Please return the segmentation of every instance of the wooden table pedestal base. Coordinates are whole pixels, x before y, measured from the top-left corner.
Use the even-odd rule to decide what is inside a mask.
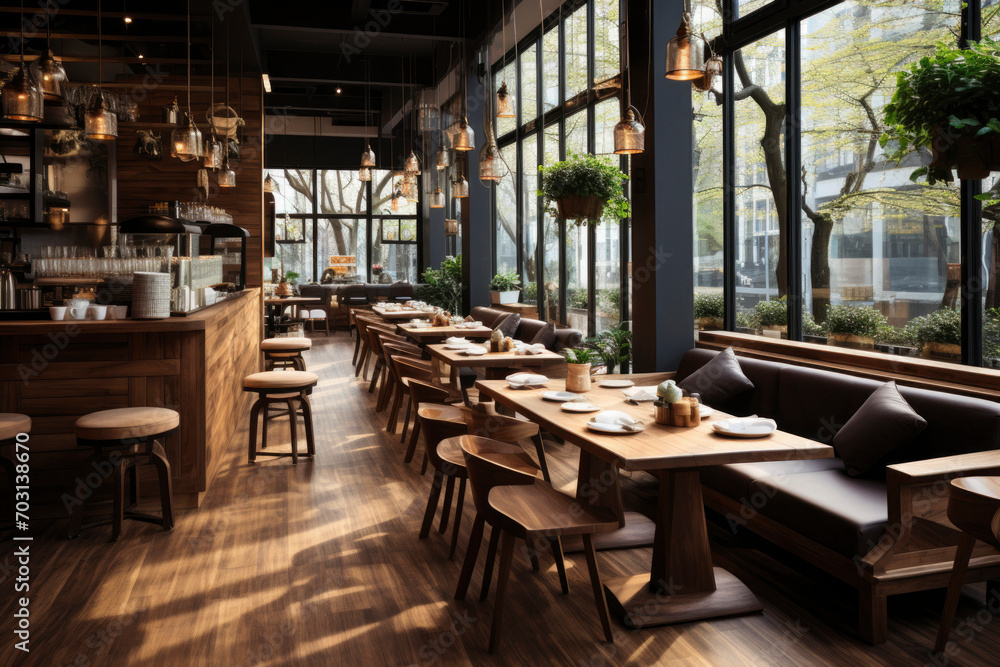
[[[683,593],[681,589],[674,595],[651,591],[649,574],[609,579],[604,582],[609,609],[613,615],[618,615],[627,628],[642,628],[758,612],[763,608],[754,594],[735,576],[722,568],[714,567],[716,586],[714,591]]]

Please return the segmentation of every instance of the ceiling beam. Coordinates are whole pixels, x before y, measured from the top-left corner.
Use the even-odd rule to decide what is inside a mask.
[[[299,26],[267,24],[251,24],[252,28],[263,31],[271,30],[310,33],[315,35],[333,37],[352,37],[359,31],[355,29],[341,29],[310,26]],[[459,36],[449,35],[436,35],[390,32],[378,32],[377,39],[404,39],[438,41],[444,41],[458,43],[465,43],[465,39]],[[269,46],[267,50],[281,50]]]

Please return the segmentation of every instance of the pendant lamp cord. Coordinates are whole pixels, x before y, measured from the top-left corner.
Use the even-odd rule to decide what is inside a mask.
[[[187,3],[187,105],[189,120],[191,119],[191,25],[190,0],[188,0]]]

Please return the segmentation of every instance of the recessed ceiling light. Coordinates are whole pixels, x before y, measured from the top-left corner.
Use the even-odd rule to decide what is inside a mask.
[[[143,54],[138,54],[138,57],[139,59],[143,59],[144,58]]]
[[[124,22],[126,23],[130,23],[132,22],[132,18],[130,17],[124,17]]]
[[[340,87],[336,88],[336,90],[337,95],[342,93],[342,89]]]

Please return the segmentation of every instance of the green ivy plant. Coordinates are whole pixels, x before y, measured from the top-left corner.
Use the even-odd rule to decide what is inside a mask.
[[[517,291],[521,289],[521,280],[516,270],[510,269],[503,267],[495,274],[490,283],[489,288],[492,291],[504,292],[507,291]]]
[[[924,57],[897,74],[896,91],[884,110],[887,129],[880,138],[879,144],[885,149],[891,139],[899,144],[886,155],[898,162],[918,148],[930,148],[936,132],[950,144],[963,135],[981,137],[1000,134],[1000,115],[996,91],[1000,89],[1000,44],[985,37],[980,42],[970,42],[968,49],[957,49],[939,42],[933,56]],[[937,180],[952,181],[951,169],[920,167],[909,176],[914,182],[925,175],[932,186]]]
[[[594,362],[598,357],[598,353],[596,350],[588,348],[569,348],[565,350],[567,363],[574,364],[589,364]]]
[[[460,254],[455,257],[447,256],[438,269],[427,268],[422,274],[422,284],[415,292],[415,296],[419,299],[455,314],[461,312],[462,292],[462,259]]]
[[[841,304],[829,307],[826,317],[826,328],[830,334],[839,334],[859,336],[874,339],[884,327],[889,326],[887,318],[878,310],[872,306],[862,305]]]
[[[609,158],[590,155],[570,154],[567,160],[556,163],[550,166],[538,166],[542,177],[541,189],[537,191],[538,196],[544,197],[547,210],[553,217],[558,217],[555,201],[570,196],[597,196],[606,203],[602,219],[613,221],[625,219],[630,215],[631,210],[629,201],[624,195],[623,184],[628,178]],[[577,220],[577,224],[586,224],[588,220]],[[593,224],[599,224],[601,220],[595,220]]]

